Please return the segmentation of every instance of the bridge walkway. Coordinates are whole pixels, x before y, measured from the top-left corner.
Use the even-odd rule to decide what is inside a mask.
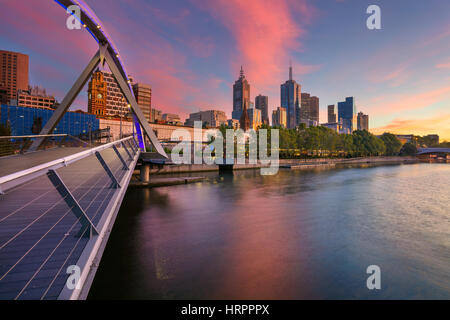
[[[117,155],[115,150],[111,147],[98,151],[115,178],[110,177],[95,153],[55,170],[50,169],[44,174],[9,189],[0,198],[0,299],[78,299],[86,296],[102,254],[105,245],[140,153],[136,146],[117,144],[116,148],[122,159]],[[74,290],[69,288],[66,283],[70,275],[67,267],[76,265],[80,268],[80,286]],[[45,152],[34,154],[43,159]],[[81,212],[76,204],[73,199],[80,205]],[[53,157],[57,154],[50,154],[46,157]],[[70,191],[71,195],[67,193],[65,186]]]

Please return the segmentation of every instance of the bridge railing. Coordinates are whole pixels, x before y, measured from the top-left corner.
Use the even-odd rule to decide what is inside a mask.
[[[13,155],[18,154],[25,153],[31,145],[34,140],[40,138],[45,138],[45,142],[41,145],[40,150],[42,150],[59,147],[89,147],[93,146],[92,141],[87,140],[83,140],[68,134],[52,134],[50,135],[37,135],[15,136],[0,136],[0,157]]]
[[[123,146],[127,153],[130,159],[132,158],[130,148],[135,153],[138,148],[138,146],[133,136],[129,137],[102,145],[68,156],[40,165],[24,170],[2,177],[0,177],[0,194],[4,194],[6,190],[10,189],[46,174],[51,170],[55,170],[59,168],[68,166],[72,163],[93,155],[97,156],[102,164],[103,165],[102,161],[99,157],[99,152],[106,149],[113,148],[121,161],[126,166],[125,161],[116,148],[117,144]]]
[[[140,150],[134,136],[125,138],[5,176],[0,178],[0,235],[0,299],[74,299],[85,296],[98,266],[98,253],[103,250],[125,193],[135,165],[140,155]],[[81,273],[79,283],[80,287],[71,288],[65,283],[69,276],[66,270],[72,266],[78,267]]]

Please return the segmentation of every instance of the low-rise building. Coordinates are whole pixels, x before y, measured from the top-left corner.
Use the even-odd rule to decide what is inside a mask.
[[[45,109],[55,109],[56,100],[54,96],[47,95],[46,90],[36,86],[35,87],[31,87],[27,90],[18,90],[17,95],[17,106],[22,107],[27,107]]]
[[[151,111],[151,122],[157,122],[162,120],[162,111],[157,109],[152,108]]]
[[[182,122],[179,115],[171,113],[166,113],[162,115],[162,120],[169,124],[178,125],[182,125]]]
[[[337,133],[341,133],[342,129],[342,125],[340,123],[334,122],[332,123],[327,123],[321,124],[321,126],[326,127],[330,129],[331,129]]]
[[[186,119],[185,125],[188,126],[193,126],[195,121],[200,121],[207,126],[212,127],[218,127],[221,125],[227,125],[227,118],[225,112],[218,110],[208,110],[206,111],[202,111],[195,113],[191,113],[188,119]]]
[[[240,128],[240,121],[236,119],[230,119],[226,122],[228,123],[228,127],[232,128],[236,130]]]

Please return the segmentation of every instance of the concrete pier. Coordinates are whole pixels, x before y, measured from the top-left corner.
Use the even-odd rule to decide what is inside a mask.
[[[145,164],[145,163],[140,166],[140,178],[141,182],[148,183],[150,180],[150,164]]]

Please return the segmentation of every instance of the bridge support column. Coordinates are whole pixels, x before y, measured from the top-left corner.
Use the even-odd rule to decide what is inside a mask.
[[[141,165],[140,170],[140,178],[141,182],[149,182],[150,180],[150,164],[145,164],[145,163]]]

